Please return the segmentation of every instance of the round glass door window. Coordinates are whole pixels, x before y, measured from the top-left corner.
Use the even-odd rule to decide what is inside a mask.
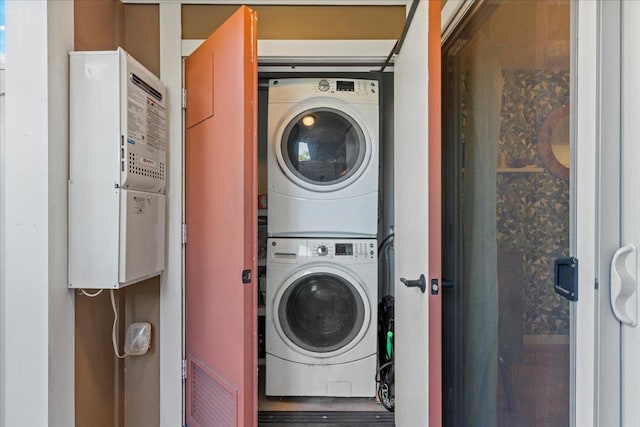
[[[357,289],[347,280],[339,276],[329,273],[313,273],[297,280],[290,285],[284,293],[278,307],[278,318],[284,334],[296,345],[311,352],[324,353],[335,351],[351,343],[362,329],[365,317],[365,307],[361,296]]]
[[[337,184],[346,180],[358,172],[364,163],[366,151],[366,139],[361,128],[352,117],[338,110],[330,108],[315,108],[303,112],[292,119],[284,130],[281,143],[282,157],[288,169],[298,178],[306,183],[321,186]]]

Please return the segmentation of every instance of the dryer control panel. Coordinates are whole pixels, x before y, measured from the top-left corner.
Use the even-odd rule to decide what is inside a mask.
[[[327,96],[340,99],[353,103],[378,103],[378,81],[374,80],[340,78],[303,78],[301,79],[278,79],[270,80],[269,85],[269,102],[276,102],[289,101],[316,96]]]
[[[366,96],[370,94],[377,94],[377,81],[349,79],[322,79],[317,82],[317,92],[327,92],[333,94],[353,94],[362,96]]]

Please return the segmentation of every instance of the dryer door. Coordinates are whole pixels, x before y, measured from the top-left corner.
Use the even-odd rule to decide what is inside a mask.
[[[369,326],[371,315],[370,305],[366,293],[358,281],[341,271],[326,267],[322,270],[311,271],[307,269],[293,276],[281,287],[274,302],[274,318],[277,330],[287,344],[300,353],[317,357],[329,357],[344,353],[355,346],[362,338]]]
[[[323,106],[324,107],[309,108],[290,117],[279,134],[279,143],[276,147],[278,160],[285,173],[297,184],[305,188],[316,191],[334,191],[346,187],[359,177],[368,165],[371,154],[371,141],[368,130],[363,128],[355,118],[344,110]]]

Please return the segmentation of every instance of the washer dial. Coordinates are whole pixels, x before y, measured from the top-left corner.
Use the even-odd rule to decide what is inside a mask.
[[[326,80],[323,79],[318,82],[318,89],[322,92],[327,92],[330,88],[330,83]]]

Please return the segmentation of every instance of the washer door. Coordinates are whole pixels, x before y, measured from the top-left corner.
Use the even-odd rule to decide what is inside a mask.
[[[371,153],[371,143],[368,134],[354,117],[343,110],[329,107],[315,107],[296,112],[283,123],[287,123],[278,134],[279,144],[276,144],[277,157],[282,169],[296,184],[313,191],[334,191],[350,185],[367,167]]]
[[[352,277],[344,272],[326,266],[323,272],[316,267],[313,272],[307,269],[292,276],[280,289],[274,302],[274,320],[278,331],[284,340],[293,348],[301,353],[318,357],[329,357],[346,352],[358,343],[369,327],[370,317],[370,306],[362,285]]]

